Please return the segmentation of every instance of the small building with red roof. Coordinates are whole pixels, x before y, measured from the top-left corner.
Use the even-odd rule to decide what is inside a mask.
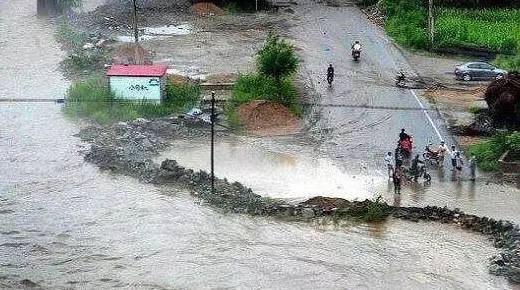
[[[107,75],[109,79],[111,90],[115,93],[116,97],[127,100],[150,100],[161,101],[163,97],[165,85],[165,78],[167,69],[167,65],[112,65],[107,71]]]

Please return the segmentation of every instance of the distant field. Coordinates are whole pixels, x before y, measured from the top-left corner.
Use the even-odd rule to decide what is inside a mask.
[[[465,47],[469,46],[484,47],[496,52],[505,53],[518,53],[520,50],[520,9],[482,9],[478,10],[442,8],[436,11],[435,24],[435,34],[436,44],[440,47]]]

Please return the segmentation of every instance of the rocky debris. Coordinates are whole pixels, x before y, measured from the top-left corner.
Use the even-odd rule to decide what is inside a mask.
[[[101,168],[131,175],[138,178],[143,181],[150,181],[159,173],[159,166],[153,162],[151,158],[156,155],[169,144],[168,141],[175,137],[199,136],[205,134],[203,125],[199,122],[175,117],[170,118],[161,118],[151,121],[144,119],[137,119],[131,122],[120,122],[111,126],[106,127],[98,126],[91,126],[81,130],[77,135],[84,141],[91,143],[91,147],[86,153],[84,157],[86,161],[96,164]]]
[[[466,214],[457,209],[451,209],[432,206],[420,207],[393,207],[380,200],[350,201],[341,198],[315,197],[298,204],[291,204],[286,201],[264,197],[254,193],[251,189],[238,182],[232,182],[219,178],[214,179],[214,191],[211,186],[211,175],[204,171],[196,171],[182,167],[174,160],[165,160],[159,165],[153,162],[151,158],[168,145],[170,139],[208,134],[206,124],[190,119],[170,117],[152,120],[140,119],[130,122],[122,122],[106,127],[93,126],[84,129],[77,135],[83,140],[92,144],[85,156],[86,160],[106,169],[136,177],[142,181],[160,185],[174,184],[189,189],[194,195],[213,206],[230,212],[307,220],[327,216],[335,218],[351,218],[366,221],[383,220],[390,216],[401,219],[413,221],[432,221],[457,225],[463,228],[489,236],[493,241],[495,247],[502,249],[501,253],[491,260],[490,270],[493,274],[505,276],[512,282],[520,283],[520,227],[508,221],[499,221],[489,218]]]
[[[468,124],[458,124],[450,127],[450,131],[454,134],[460,136],[491,136],[495,131],[494,125],[492,119],[486,111],[482,111],[474,116],[474,120]]]
[[[369,20],[380,27],[384,27],[386,20],[386,16],[384,12],[377,6],[379,5],[372,5],[362,9],[362,10],[366,15]]]

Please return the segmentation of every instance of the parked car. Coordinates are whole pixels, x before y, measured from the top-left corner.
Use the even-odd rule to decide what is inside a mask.
[[[498,79],[504,76],[508,72],[497,68],[487,63],[483,62],[470,62],[457,66],[454,71],[456,79],[460,79],[465,81],[478,80],[483,80]]]

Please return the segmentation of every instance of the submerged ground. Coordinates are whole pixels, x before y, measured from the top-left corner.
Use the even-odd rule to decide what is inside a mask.
[[[382,224],[342,223],[308,224],[222,213],[199,203],[184,190],[168,189],[142,184],[132,178],[101,172],[93,165],[84,162],[79,152],[87,147],[74,136],[79,125],[64,118],[57,103],[0,102],[0,193],[0,286],[7,289],[33,285],[48,289],[82,288],[86,289],[129,288],[151,289],[198,288],[392,288],[398,285],[403,288],[424,288],[501,289],[513,287],[505,279],[488,274],[488,259],[497,252],[484,237],[448,225],[390,220]],[[365,198],[381,192],[389,202],[396,201],[381,170],[380,151],[386,150],[386,139],[393,140],[396,130],[404,124],[415,124],[409,130],[421,132],[430,125],[422,111],[397,111],[344,108],[321,108],[315,128],[324,135],[322,143],[309,142],[307,138],[291,137],[264,139],[245,137],[227,137],[218,141],[218,175],[240,181],[262,194],[296,200],[319,194],[352,198]],[[35,17],[35,2],[27,0],[7,1],[0,3],[0,31],[11,36],[3,39],[6,49],[0,70],[0,99],[50,99],[62,97],[68,84],[57,69],[63,55],[53,37],[54,28],[45,20]],[[404,191],[399,202],[407,205],[424,204],[446,205],[482,215],[519,222],[516,192],[510,188],[494,185],[445,182],[435,179],[431,187]],[[397,91],[376,81],[377,69],[369,67],[361,68],[354,78],[347,78],[347,72],[356,71],[344,53],[347,49],[331,42],[318,51],[321,41],[315,36],[316,47],[309,41],[302,54],[323,53],[330,47],[338,60],[338,89],[330,93],[318,83],[325,60],[309,58],[305,63],[311,82],[324,97],[323,102],[365,104],[364,97],[372,104],[386,105],[394,98],[403,98],[403,104],[416,108],[417,104],[409,92]],[[186,167],[206,168],[207,140],[202,139],[197,142],[178,140],[164,156],[173,157]],[[317,17],[313,27],[332,26],[324,30],[340,33],[342,27],[332,28],[333,20],[319,20],[316,7],[322,7],[335,18],[350,12],[352,18],[361,16],[354,7],[341,8],[336,14],[323,6],[303,6],[300,17]],[[391,52],[397,54],[373,27],[363,31]],[[374,59],[378,53],[367,51],[366,64],[379,63],[385,68],[394,66],[391,61]],[[354,94],[347,94],[339,88],[354,88],[364,80],[371,86],[370,92],[361,88]],[[418,139],[436,138],[435,132],[428,128]],[[366,137],[376,130],[377,139]],[[309,28],[310,34],[319,32]]]

